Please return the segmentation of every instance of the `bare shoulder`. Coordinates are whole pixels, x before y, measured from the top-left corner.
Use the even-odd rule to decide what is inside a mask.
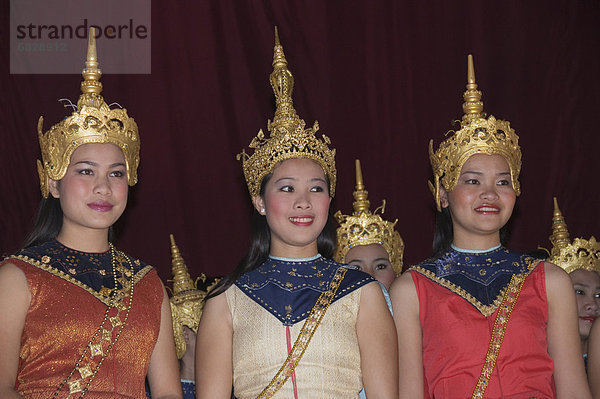
[[[361,298],[364,297],[369,298],[378,297],[382,297],[383,299],[383,294],[381,286],[375,281],[374,281],[364,285],[361,289]]]
[[[0,287],[2,287],[1,291],[8,290],[13,292],[17,291],[21,291],[29,293],[28,283],[24,272],[17,266],[13,263],[8,262],[0,266]]]
[[[399,277],[395,279],[391,286],[389,291],[391,296],[410,296],[414,295],[416,299],[416,289],[414,281],[412,277],[411,272],[406,271],[399,276]]]
[[[572,284],[571,280],[569,276],[563,269],[556,265],[550,262],[545,261],[544,264],[544,269],[547,289],[559,289],[567,287],[571,289]]]
[[[233,324],[231,311],[227,299],[226,292],[221,293],[218,295],[207,300],[204,306],[200,323],[201,326],[215,323],[223,323],[230,328]]]

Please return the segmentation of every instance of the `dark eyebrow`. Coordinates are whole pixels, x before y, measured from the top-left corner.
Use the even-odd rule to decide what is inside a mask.
[[[483,172],[473,171],[464,171],[460,173],[462,174],[460,175],[467,174],[472,174],[479,175],[483,175]],[[496,175],[501,176],[506,175],[510,175],[510,172],[508,171],[504,171],[506,172],[500,172]]]
[[[391,261],[387,258],[378,258],[373,260],[378,261],[385,261],[389,262]]]
[[[92,161],[82,160],[83,161],[76,162],[75,165],[84,164],[92,166],[96,166],[98,165],[97,163]]]
[[[96,162],[87,160],[81,160],[83,161],[76,162],[74,165],[84,164],[87,165],[96,167],[99,165]],[[126,164],[121,162],[117,162],[119,163],[114,163],[109,166],[110,168],[119,167],[121,166],[126,167]]]
[[[353,259],[349,260],[347,259],[345,260],[346,264],[349,264],[353,262],[361,263],[362,265],[363,261],[360,259]]]
[[[282,177],[278,179],[274,182],[276,183],[281,182],[283,180],[290,180],[295,181],[298,179],[291,177]]]
[[[595,286],[590,284],[584,283],[575,283],[572,285],[576,286],[580,286],[585,288],[589,288],[593,290],[599,290],[600,288],[600,286]]]

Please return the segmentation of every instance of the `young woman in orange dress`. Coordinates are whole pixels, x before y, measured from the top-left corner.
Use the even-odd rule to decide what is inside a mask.
[[[96,52],[94,32],[91,28],[84,79],[76,111],[43,134],[41,117],[38,128],[42,159],[38,166],[43,197],[36,223],[22,250],[4,260],[0,265],[0,397],[36,399],[61,398],[145,398],[145,381],[147,377],[155,399],[181,398],[168,297],[155,269],[115,248],[111,242],[111,227],[121,216],[127,204],[128,186],[136,184],[140,145],[137,125],[124,109],[110,109],[100,94],[102,90]]]

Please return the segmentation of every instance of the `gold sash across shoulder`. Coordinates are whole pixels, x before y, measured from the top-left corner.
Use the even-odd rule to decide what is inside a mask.
[[[476,386],[472,395],[472,399],[482,399],[489,383],[490,378],[498,357],[509,320],[523,286],[525,280],[529,273],[525,273],[513,275],[507,287],[494,322],[492,333],[485,360]],[[533,270],[530,264],[529,271]]]
[[[263,391],[258,395],[257,399],[264,398],[271,398],[285,383],[289,378],[302,357],[309,344],[311,339],[322,320],[336,293],[347,271],[347,268],[339,268],[330,283],[329,290],[321,294],[313,307],[297,337],[292,348],[285,361],[275,376]]]

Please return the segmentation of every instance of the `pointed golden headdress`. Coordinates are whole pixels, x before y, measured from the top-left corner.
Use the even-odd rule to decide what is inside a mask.
[[[594,236],[587,240],[580,238],[576,238],[571,242],[566,223],[560,210],[558,204],[556,197],[554,197],[554,210],[552,222],[553,233],[549,238],[553,246],[550,253],[551,255],[548,260],[564,269],[568,273],[581,269],[596,272],[600,274],[600,242],[597,242]]]
[[[334,214],[340,225],[337,231],[337,244],[334,258],[337,262],[344,263],[346,255],[350,249],[356,246],[375,244],[380,244],[387,252],[394,271],[398,276],[402,271],[404,243],[400,235],[394,228],[397,223],[397,219],[393,222],[386,221],[376,212],[380,209],[382,215],[385,210],[385,202],[372,213],[370,209],[370,202],[368,198],[368,192],[364,186],[360,162],[357,158],[355,162],[356,172],[356,186],[353,194],[354,200],[353,205],[354,211],[352,215],[343,215],[340,210]]]
[[[452,191],[456,185],[463,165],[473,154],[500,154],[506,159],[510,169],[512,185],[517,197],[520,193],[520,184],[518,180],[521,167],[521,152],[518,142],[518,137],[508,121],[498,120],[491,115],[487,120],[483,112],[483,104],[481,100],[481,91],[477,90],[472,55],[468,55],[468,78],[467,89],[464,94],[463,112],[465,113],[460,123],[462,127],[450,137],[441,143],[439,149],[434,153],[433,148],[433,140],[430,141],[429,149],[430,159],[433,171],[434,181],[428,184],[435,198],[437,209],[441,212],[440,199],[440,184],[448,191]]]
[[[70,116],[53,126],[46,133],[42,134],[43,124],[43,117],[40,117],[38,124],[38,135],[43,161],[37,160],[42,195],[47,199],[49,192],[49,179],[58,180],[63,178],[69,165],[72,154],[79,146],[90,143],[111,143],[117,145],[123,152],[125,158],[129,185],[134,186],[137,181],[137,169],[140,159],[139,155],[140,145],[137,123],[127,115],[126,109],[110,109],[100,94],[102,90],[102,85],[99,80],[102,73],[98,67],[94,28],[90,28],[88,42],[87,59],[82,74],[84,79],[80,86],[82,92],[77,103],[77,110]]]
[[[206,291],[199,290],[196,283],[191,278],[186,265],[172,234],[170,235],[171,245],[172,267],[173,281],[172,296],[170,302],[175,343],[177,356],[181,358],[184,354],[186,350],[186,344],[182,329],[183,325],[197,333],[198,326],[201,316],[204,304],[203,300],[207,293]],[[206,276],[202,274],[202,276],[206,281]]]
[[[335,157],[335,150],[328,147],[331,142],[327,136],[322,135],[323,140],[318,139],[315,135],[319,128],[317,121],[311,128],[304,129],[305,123],[297,114],[293,106],[292,94],[294,83],[294,78],[288,68],[282,45],[280,44],[277,29],[275,27],[275,39],[274,56],[272,65],[274,69],[270,76],[270,80],[276,99],[276,110],[273,121],[268,121],[267,129],[271,133],[269,138],[265,138],[262,128],[248,146],[254,149],[254,153],[250,155],[243,150],[236,158],[242,161],[243,170],[251,197],[259,195],[262,181],[265,176],[272,172],[278,163],[288,159],[297,158],[311,159],[320,165],[329,179],[330,184],[329,194],[332,198],[335,193],[336,176]]]

